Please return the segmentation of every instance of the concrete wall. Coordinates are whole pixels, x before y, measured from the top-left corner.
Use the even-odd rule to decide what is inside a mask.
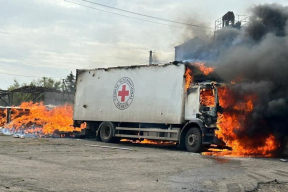
[[[207,46],[206,48],[207,43],[203,40],[198,37],[196,37],[192,39],[187,41],[184,43],[175,47],[175,61],[180,61],[192,59],[190,60],[205,60],[206,58],[206,52]]]
[[[44,97],[44,105],[59,105],[67,103],[73,104],[74,102],[74,94],[69,93],[55,92],[45,92]]]

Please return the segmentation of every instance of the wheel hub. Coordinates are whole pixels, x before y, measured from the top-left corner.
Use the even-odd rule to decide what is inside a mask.
[[[104,128],[104,137],[107,138],[110,136],[111,132],[110,127],[109,128],[108,126]]]
[[[195,146],[197,143],[198,139],[197,135],[193,134],[192,134],[188,136],[188,145],[193,146]]]

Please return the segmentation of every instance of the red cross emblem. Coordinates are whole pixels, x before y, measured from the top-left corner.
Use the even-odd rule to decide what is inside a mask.
[[[127,109],[131,104],[134,98],[134,95],[135,91],[133,81],[128,77],[124,77],[120,79],[119,79],[115,85],[113,91],[113,101],[115,105],[118,109],[123,110]]]
[[[118,91],[118,96],[122,97],[121,98],[121,102],[125,102],[125,97],[128,96],[129,96],[129,90],[126,90],[126,85],[122,85],[122,90],[120,91]]]

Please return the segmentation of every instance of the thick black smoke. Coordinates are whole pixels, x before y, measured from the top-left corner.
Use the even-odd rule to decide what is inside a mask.
[[[247,136],[253,140],[253,145],[260,145],[258,138],[265,138],[272,133],[284,148],[287,144],[288,130],[288,8],[277,4],[265,5],[256,6],[251,9],[252,16],[248,25],[240,30],[232,28],[226,28],[219,32],[213,44],[213,51],[209,50],[209,54],[213,53],[215,61],[208,64],[217,66],[216,73],[227,82],[238,81],[234,86],[230,87],[237,98],[236,102],[242,102],[246,95],[254,94],[257,98],[254,104],[253,112],[242,121],[244,129],[236,131],[239,138]]]

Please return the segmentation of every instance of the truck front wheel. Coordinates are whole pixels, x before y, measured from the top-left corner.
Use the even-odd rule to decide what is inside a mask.
[[[99,130],[100,128],[100,137],[102,141],[108,143],[112,142],[113,138],[113,135],[115,128],[114,124],[110,122],[104,122],[100,125]]]
[[[190,128],[187,132],[185,138],[185,144],[187,151],[197,153],[202,152],[202,147],[203,149],[202,143],[201,130],[200,132],[199,128]]]

